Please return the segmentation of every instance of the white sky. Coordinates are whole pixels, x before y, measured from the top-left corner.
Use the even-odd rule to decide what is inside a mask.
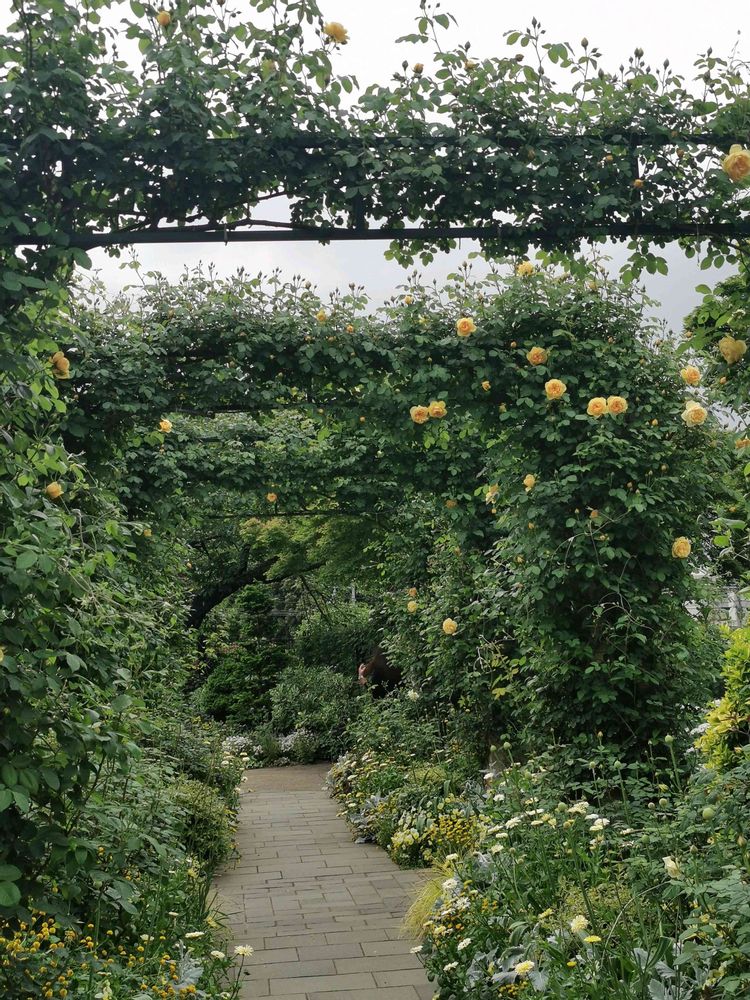
[[[442,8],[456,15],[460,27],[451,30],[447,39],[472,42],[472,53],[480,58],[505,52],[504,31],[526,27],[535,15],[546,29],[548,41],[569,41],[576,45],[584,35],[603,52],[603,65],[614,69],[640,45],[654,66],[660,66],[666,56],[677,71],[690,79],[694,58],[712,45],[716,55],[727,55],[738,42],[738,31],[750,29],[750,9],[745,2],[723,5],[695,0],[626,0],[620,4],[607,0],[528,0],[523,4],[497,0],[443,0]],[[229,275],[241,265],[250,273],[280,267],[285,274],[302,273],[316,284],[322,294],[352,281],[364,284],[376,302],[390,295],[407,273],[395,263],[383,260],[384,243],[343,243],[326,246],[303,244],[183,245],[136,248],[145,269],[158,269],[170,277],[178,276],[183,267],[212,262],[220,275]],[[416,0],[320,0],[325,18],[342,22],[349,31],[350,42],[333,55],[335,67],[343,73],[354,73],[362,86],[375,81],[386,82],[404,59],[424,62],[426,74],[431,70],[431,52],[412,45],[395,45],[395,38],[412,31],[420,9]],[[670,275],[647,279],[647,292],[663,303],[661,315],[676,328],[698,298],[693,287],[702,280],[711,284],[720,277],[717,271],[699,272],[697,261],[686,261],[676,244],[664,252],[670,263]],[[131,282],[133,275],[100,250],[91,255],[107,285],[113,290]],[[425,273],[428,278],[440,279],[456,267],[476,245],[466,240],[461,249],[437,259]],[[612,248],[613,264],[620,265],[626,253],[621,246]],[[739,51],[750,57],[750,45],[740,36]],[[235,9],[250,9],[242,0],[226,0]]]

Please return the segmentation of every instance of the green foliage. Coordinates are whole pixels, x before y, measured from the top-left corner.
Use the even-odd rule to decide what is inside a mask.
[[[210,672],[199,693],[199,702],[202,709],[217,719],[248,729],[267,721],[270,711],[270,693],[281,673],[293,659],[283,640],[281,619],[273,617],[274,594],[271,588],[261,583],[243,588],[231,601],[224,602],[214,614],[206,631],[204,654]]]
[[[271,693],[271,722],[273,730],[278,733],[289,733],[297,729],[306,730],[320,738],[320,752],[334,757],[342,748],[346,724],[358,711],[359,703],[355,696],[356,688],[355,677],[346,677],[329,669],[300,663],[289,666],[280,677],[278,684]]]
[[[731,634],[723,672],[724,692],[722,697],[708,713],[705,730],[697,740],[697,746],[705,754],[707,763],[712,768],[721,770],[734,767],[742,758],[743,751],[750,743],[750,630],[746,627],[735,630]]]
[[[299,660],[312,667],[336,670],[349,679],[356,678],[358,664],[370,657],[377,643],[377,636],[372,620],[370,607],[362,603],[336,604],[329,605],[323,610],[311,612],[294,631],[294,651]]]
[[[233,828],[231,812],[218,792],[201,781],[187,780],[174,786],[172,793],[176,802],[182,811],[185,830],[184,837],[187,850],[202,862],[214,866],[223,861],[229,856],[231,850]]]

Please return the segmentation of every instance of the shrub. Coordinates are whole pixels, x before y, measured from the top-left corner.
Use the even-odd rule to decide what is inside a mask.
[[[349,677],[355,677],[358,664],[370,656],[377,642],[376,632],[372,622],[370,608],[361,603],[351,603],[345,605],[328,607],[324,613],[317,611],[305,618],[294,633],[293,647],[298,659],[310,666],[335,670]]]
[[[184,841],[187,850],[201,861],[213,866],[225,860],[231,852],[233,828],[232,814],[217,791],[204,783],[196,780],[188,780],[175,785],[172,791],[174,799],[183,812],[184,832]]]
[[[271,725],[277,733],[288,733],[300,729],[305,729],[318,738],[321,755],[335,755],[343,749],[345,726],[358,710],[360,701],[355,697],[356,687],[353,674],[351,679],[330,670],[302,664],[295,664],[285,669],[271,695]]]
[[[224,720],[249,729],[267,720],[271,705],[271,691],[284,669],[288,667],[292,659],[288,650],[263,638],[249,638],[242,644],[236,643],[228,646],[202,688],[199,698],[199,703],[203,709],[219,720]]]
[[[734,630],[731,636],[723,673],[725,685],[725,693],[708,715],[705,730],[699,737],[697,745],[705,755],[709,766],[718,769],[729,767],[738,760],[741,749],[750,743],[750,626]]]

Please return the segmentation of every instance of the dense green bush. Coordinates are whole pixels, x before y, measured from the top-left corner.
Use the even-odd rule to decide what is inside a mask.
[[[226,860],[231,851],[233,830],[232,813],[218,791],[200,781],[188,780],[177,784],[171,791],[183,814],[184,830],[184,840],[187,850],[203,863],[214,866]]]
[[[330,604],[322,611],[318,610],[308,615],[294,631],[293,648],[299,660],[310,666],[335,670],[349,677],[356,677],[357,665],[371,656],[377,641],[370,608],[362,603],[350,603],[342,605]]]
[[[320,750],[323,755],[334,756],[343,749],[345,729],[349,720],[355,716],[360,706],[354,677],[348,678],[332,670],[303,664],[295,664],[285,670],[271,694],[272,709],[271,718],[272,727],[276,733],[290,733],[295,730],[304,729],[318,737]]]
[[[294,660],[284,640],[282,620],[273,614],[275,594],[270,586],[257,584],[242,588],[232,599],[224,602],[212,613],[205,627],[204,655],[209,675],[198,693],[198,703],[203,710],[215,718],[250,730],[267,721],[270,714],[270,692],[284,669]]]

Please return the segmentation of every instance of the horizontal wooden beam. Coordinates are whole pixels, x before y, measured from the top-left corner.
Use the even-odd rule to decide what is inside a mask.
[[[56,239],[52,236],[38,237],[14,234],[0,237],[0,245],[27,246],[68,246],[87,250],[102,247],[153,244],[318,242],[351,241],[433,241],[445,239],[463,239],[507,241],[509,246],[554,244],[561,241],[609,238],[616,239],[643,237],[670,242],[681,238],[723,237],[730,240],[750,237],[750,219],[728,223],[686,222],[663,223],[643,221],[615,222],[599,225],[546,227],[520,226],[509,224],[458,226],[426,226],[363,228],[315,227],[274,230],[191,227],[155,227],[99,233],[73,232]]]

